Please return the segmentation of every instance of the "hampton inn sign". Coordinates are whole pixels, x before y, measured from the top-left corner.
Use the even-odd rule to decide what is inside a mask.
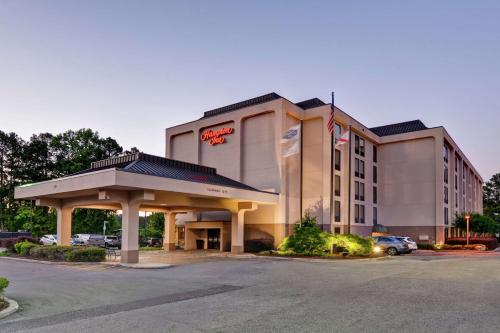
[[[216,130],[206,130],[202,132],[201,137],[200,137],[202,141],[207,141],[211,145],[216,145],[225,143],[226,141],[224,137],[225,135],[229,135],[234,133],[234,128],[230,127],[226,127]]]

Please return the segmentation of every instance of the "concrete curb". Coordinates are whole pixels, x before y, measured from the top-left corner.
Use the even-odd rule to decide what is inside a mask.
[[[171,264],[153,263],[139,263],[131,264],[121,263],[117,265],[120,267],[132,269],[164,269],[173,267],[175,266]]]
[[[1,311],[0,312],[0,319],[4,318],[18,311],[19,307],[18,303],[15,301],[6,297],[3,297],[3,299],[9,303],[9,306],[5,309]]]
[[[306,262],[328,263],[343,262],[350,262],[367,261],[386,260],[391,258],[389,256],[385,256],[373,258],[350,258],[346,259],[342,258],[334,258],[330,259],[326,258],[303,258],[279,256],[274,256],[256,255],[255,258],[262,258],[276,260],[282,260]]]
[[[65,262],[49,261],[30,259],[25,258],[9,257],[0,257],[0,260],[3,259],[16,261],[33,263],[49,265],[66,265],[70,266],[87,265],[116,265],[119,263],[93,262]]]

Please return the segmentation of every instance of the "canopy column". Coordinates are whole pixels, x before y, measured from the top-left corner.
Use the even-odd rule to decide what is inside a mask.
[[[176,218],[176,214],[178,213],[173,212],[169,212],[164,214],[164,228],[163,249],[166,251],[175,251],[175,234]]]
[[[244,252],[244,217],[246,211],[252,211],[257,209],[257,204],[252,202],[239,202],[237,212],[232,212],[231,235],[231,254],[240,254]]]
[[[55,207],[57,212],[57,245],[70,245],[71,240],[72,224],[72,215],[73,207]]]
[[[138,263],[139,259],[139,203],[128,202],[122,204],[122,238],[121,261],[123,263]]]

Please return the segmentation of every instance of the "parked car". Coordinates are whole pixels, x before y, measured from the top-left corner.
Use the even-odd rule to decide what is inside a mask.
[[[410,252],[414,251],[418,249],[417,243],[411,238],[406,236],[396,236],[396,238],[402,241],[407,243],[409,248]]]
[[[106,235],[108,236],[104,236],[105,246],[108,247],[118,247],[121,245],[120,238],[119,240],[118,236],[114,236]]]
[[[384,252],[391,256],[408,253],[412,252],[411,251],[407,243],[400,240],[393,236],[381,236],[373,238],[375,242],[374,247],[375,252]]]
[[[3,231],[1,232],[0,233],[0,239],[14,238],[25,237],[32,237],[32,236],[31,232],[20,231],[16,232],[11,232]]]
[[[45,236],[41,237],[40,242],[44,245],[57,245],[57,236],[55,235],[50,234],[48,235],[43,235]]]
[[[90,237],[90,234],[75,234],[73,237],[72,243],[76,243],[74,244],[71,245],[87,245],[88,241]]]
[[[105,238],[103,235],[91,234],[88,239],[86,245],[90,246],[105,247]]]

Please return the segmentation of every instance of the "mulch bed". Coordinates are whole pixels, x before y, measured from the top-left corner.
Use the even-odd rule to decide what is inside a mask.
[[[0,297],[0,311],[1,311],[7,308],[8,307],[8,303],[2,299]]]
[[[258,253],[257,256],[273,257],[282,258],[289,258],[310,259],[317,259],[338,260],[347,260],[351,259],[352,260],[361,259],[378,258],[383,257],[382,255],[360,256],[344,256],[340,255],[324,256],[315,256],[295,255],[291,255],[269,254],[262,254]]]

